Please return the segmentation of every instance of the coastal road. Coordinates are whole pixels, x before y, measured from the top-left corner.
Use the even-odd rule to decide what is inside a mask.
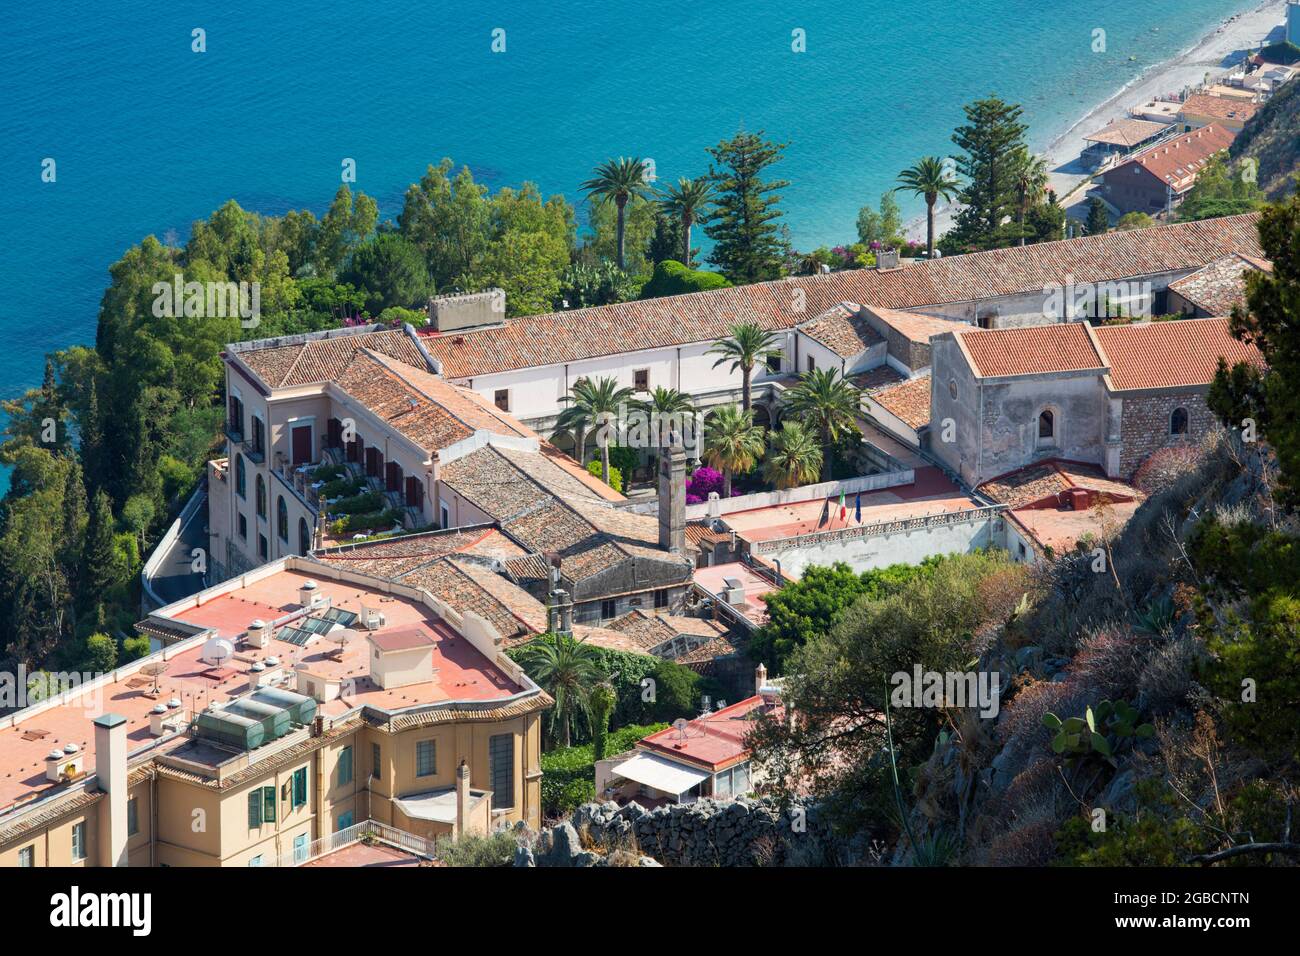
[[[183,522],[175,539],[157,557],[157,563],[153,574],[148,583],[159,600],[167,604],[177,601],[196,593],[205,587],[204,575],[192,571],[192,553],[195,548],[209,549],[208,539],[206,493],[202,498],[187,520]]]

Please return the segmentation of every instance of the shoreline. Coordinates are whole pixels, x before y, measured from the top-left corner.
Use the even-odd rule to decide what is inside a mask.
[[[1089,174],[1076,163],[1085,144],[1082,138],[1114,119],[1125,117],[1129,107],[1161,95],[1178,92],[1203,81],[1207,72],[1222,71],[1244,59],[1244,54],[1257,50],[1269,34],[1285,21],[1287,0],[1263,0],[1250,9],[1225,17],[1188,47],[1139,74],[1054,136],[1040,155],[1047,159],[1051,186],[1063,200],[1089,179]],[[936,233],[940,235],[951,225],[957,206],[951,203],[936,208]],[[925,239],[925,215],[921,214],[905,222],[905,235],[909,238]],[[1073,197],[1067,208],[1082,197]]]

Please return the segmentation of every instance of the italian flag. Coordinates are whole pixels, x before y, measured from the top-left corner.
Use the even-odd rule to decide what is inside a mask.
[[[847,508],[846,507],[845,495],[842,490],[839,500],[840,515],[842,520],[846,517]]]

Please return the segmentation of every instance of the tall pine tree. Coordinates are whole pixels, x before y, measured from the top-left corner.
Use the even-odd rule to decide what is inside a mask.
[[[109,496],[101,490],[95,494],[89,515],[82,552],[82,561],[78,602],[82,611],[102,608],[107,593],[116,582],[116,559],[113,540],[114,523]]]
[[[964,207],[958,215],[953,229],[944,244],[959,251],[969,248],[984,249],[1010,244],[1016,238],[1006,224],[1015,214],[1018,202],[1018,156],[1027,149],[1024,138],[1027,127],[1019,121],[1022,111],[1019,106],[1008,104],[994,95],[967,105],[964,109],[967,123],[955,129],[952,140],[963,152],[954,158],[965,183],[958,197]]]
[[[765,181],[762,177],[767,168],[780,160],[785,145],[764,140],[761,133],[741,132],[708,150],[718,167],[711,167],[710,176],[716,187],[716,207],[705,223],[705,233],[716,243],[708,258],[732,282],[741,284],[780,278],[787,249],[786,239],[777,222],[781,217],[779,191],[790,184],[784,180]]]

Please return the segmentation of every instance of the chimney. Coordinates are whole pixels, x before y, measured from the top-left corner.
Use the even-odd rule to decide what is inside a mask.
[[[764,665],[760,662],[757,666],[755,672],[755,695],[760,694],[766,682],[767,675],[767,671]]]
[[[456,770],[456,835],[457,839],[464,835],[468,824],[470,800],[470,771],[466,762],[463,758]]]
[[[567,590],[561,589],[559,592],[559,599],[560,621],[561,632],[567,635],[572,635],[573,629],[573,600],[571,595]]]
[[[104,866],[127,866],[127,721],[119,714],[106,713],[94,719],[95,753],[95,769],[98,788],[107,794],[107,799],[102,801],[99,820],[100,864]]]
[[[669,436],[669,446],[660,456],[658,502],[659,533],[658,540],[659,548],[678,554],[685,552],[685,481],[686,455],[679,435],[674,429]]]
[[[298,590],[298,602],[302,607],[311,608],[317,606],[321,601],[321,597],[317,583],[309,579],[304,582]]]

